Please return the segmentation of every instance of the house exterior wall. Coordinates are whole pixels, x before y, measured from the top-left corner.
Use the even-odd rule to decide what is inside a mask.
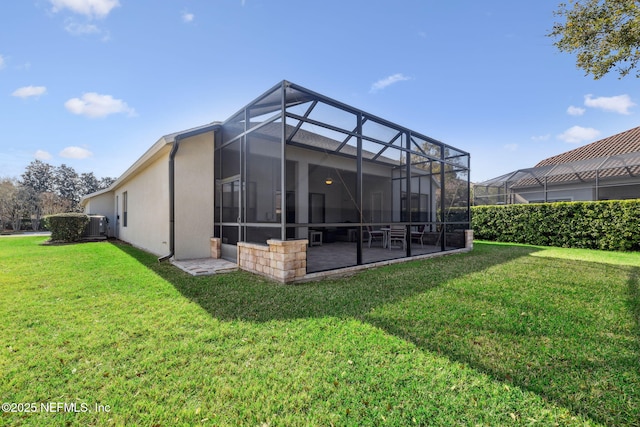
[[[371,221],[378,226],[398,221],[416,225],[413,214],[419,214],[423,223],[435,220],[436,194],[442,194],[440,201],[452,196],[461,181],[469,185],[468,170],[469,154],[287,82],[283,81],[225,122],[218,122],[163,136],[110,187],[116,226],[113,235],[142,249],[167,259],[169,254],[179,260],[225,255],[247,244],[268,242],[278,255],[281,247],[305,246],[309,223],[326,234],[325,242],[354,241],[351,261],[361,265],[366,262],[358,228]],[[261,262],[272,261],[270,272],[260,272],[288,281],[291,269],[302,271],[306,263],[263,254],[261,249],[253,248]],[[453,182],[452,190],[447,188],[448,181],[432,175],[432,162],[444,168],[448,162],[457,163],[459,168],[447,175]],[[410,136],[414,144],[430,152],[447,153],[444,159],[408,150]],[[390,250],[383,258],[393,259],[413,253],[408,245],[404,254],[393,255]],[[295,228],[301,241],[289,243]],[[298,126],[287,125],[288,117],[297,120]],[[443,216],[444,225],[459,224]],[[465,208],[468,213],[468,191],[461,198],[467,198]],[[300,115],[299,107],[307,109],[304,117]],[[294,131],[285,142],[288,129]],[[339,121],[331,125],[337,112]],[[219,227],[213,223],[217,215]],[[220,167],[215,167],[214,156]]]
[[[627,199],[640,198],[640,177],[629,177],[625,179],[607,179],[601,181],[598,190],[598,196],[599,200],[606,200]]]
[[[174,183],[175,195],[175,225],[174,258],[180,260],[198,258],[207,258],[211,256],[210,240],[214,232],[214,132],[209,132],[181,140],[178,151],[175,156],[175,179]]]
[[[287,146],[287,162],[294,162],[292,169],[287,173],[294,173],[295,179],[287,179],[287,191],[296,191],[296,222],[306,222],[308,217],[308,193],[318,193],[326,195],[325,202],[327,206],[339,206],[347,204],[356,191],[354,177],[347,178],[345,183],[336,183],[335,187],[340,190],[328,191],[328,186],[323,182],[327,175],[309,174],[310,169],[320,166],[326,166],[335,172],[329,173],[335,181],[341,180],[335,169],[356,173],[356,164],[352,159],[336,156],[328,156],[324,153],[291,146]],[[370,162],[363,162],[363,172],[366,176],[366,181],[363,187],[363,221],[368,222],[383,222],[400,221],[401,192],[406,186],[406,182],[402,185],[397,181],[390,182],[390,171],[388,166]],[[325,220],[328,223],[345,221],[360,222],[360,217],[346,217],[342,211],[335,211],[327,210]],[[432,213],[436,212],[437,198],[430,192],[436,190],[437,185],[433,182],[430,190],[428,185],[424,185],[421,195],[428,195],[428,208]],[[379,194],[384,203],[384,207],[378,218],[373,212],[373,198],[375,194]],[[298,238],[307,238],[306,228],[299,228]],[[412,181],[413,186],[413,193],[416,193],[418,178],[414,177]],[[396,199],[393,203],[389,203],[393,194]],[[347,213],[353,211],[346,208]],[[344,188],[349,186],[349,192]],[[437,220],[434,216],[431,220]]]
[[[598,187],[597,196],[595,181],[591,181],[582,184],[576,183],[561,185],[548,185],[546,198],[549,202],[558,200],[579,201],[610,200],[621,199],[640,198],[640,178],[632,177],[626,177],[623,179],[606,179],[601,181]],[[514,191],[521,197],[530,203],[537,202],[543,202],[545,199],[544,191],[518,189]]]
[[[591,183],[584,185],[577,184],[567,185],[549,185],[547,189],[547,193],[546,200],[551,201],[563,200],[570,201],[592,201],[594,197],[593,190],[593,184]],[[545,195],[544,191],[519,190],[514,191],[530,203],[539,203],[545,201]]]
[[[627,199],[640,198],[640,184],[624,184],[626,185],[601,187],[598,192],[599,200],[608,200]]]
[[[88,200],[85,206],[85,214],[105,215],[108,219],[108,223],[107,236],[111,237],[115,237],[116,215],[115,201],[113,192],[106,192],[106,193],[97,195]]]
[[[114,189],[118,218],[118,237],[122,240],[161,257],[169,253],[169,170],[168,166],[169,150],[168,145],[147,166],[140,168],[139,173],[131,177]],[[126,193],[127,205],[127,225],[124,224],[124,193]]]

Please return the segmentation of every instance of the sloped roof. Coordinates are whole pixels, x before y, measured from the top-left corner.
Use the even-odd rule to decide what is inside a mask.
[[[84,206],[88,200],[96,196],[112,191],[145,165],[151,160],[164,148],[174,143],[177,137],[181,137],[185,138],[202,133],[211,131],[220,127],[221,122],[213,122],[208,124],[169,134],[163,136],[153,145],[131,166],[107,188],[83,196],[80,201],[80,205]]]
[[[640,126],[540,161],[535,167],[518,170],[490,180],[477,184],[478,186],[495,187],[501,187],[507,184],[512,188],[541,187],[547,184],[556,184],[574,182],[583,182],[594,181],[598,176],[599,180],[640,176]]]
[[[534,167],[539,167],[599,158],[604,158],[629,153],[640,152],[640,126],[580,147],[543,160]]]

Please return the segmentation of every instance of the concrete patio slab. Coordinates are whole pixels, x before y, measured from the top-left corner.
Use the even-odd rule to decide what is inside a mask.
[[[205,258],[200,259],[178,260],[171,260],[171,263],[182,270],[194,276],[200,276],[217,274],[237,271],[238,267],[235,263],[223,259]]]

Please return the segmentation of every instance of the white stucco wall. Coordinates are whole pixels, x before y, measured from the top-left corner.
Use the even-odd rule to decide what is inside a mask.
[[[547,192],[547,200],[550,201],[562,200],[573,201],[591,201],[594,197],[592,184],[583,185],[576,184],[572,185],[559,185],[549,186]],[[517,192],[521,197],[529,202],[543,202],[545,199],[545,195],[544,191],[532,191],[526,190],[525,192]]]
[[[599,190],[599,198],[606,200],[625,199],[640,198],[640,178],[636,177],[625,177],[625,179],[611,179],[601,180]]]
[[[308,217],[308,193],[324,193],[326,206],[343,206],[348,213],[354,211],[350,202],[355,193],[355,175],[349,177],[346,181],[348,191],[342,183],[335,169],[356,173],[356,162],[352,159],[300,148],[287,146],[287,160],[295,163],[295,180],[289,180],[287,190],[296,192],[296,221],[301,222],[306,222]],[[363,188],[363,215],[364,221],[374,221],[373,202],[374,194],[380,195],[383,202],[377,221],[383,222],[400,221],[401,191],[401,181],[396,180],[390,181],[391,174],[389,166],[383,164],[364,161],[363,166],[363,173],[365,177],[365,182]],[[326,209],[325,223],[348,221],[359,222],[360,218],[344,216],[343,212]],[[436,209],[437,199],[429,192],[437,190],[437,184],[433,181],[431,187],[427,184],[423,185],[421,194],[428,196],[432,216]],[[323,181],[329,174],[337,182],[330,189]],[[309,174],[317,166],[324,166],[328,168],[330,173],[326,171]],[[418,185],[418,178],[413,178],[413,193],[417,193]],[[303,229],[299,237],[306,237],[306,229]]]
[[[87,196],[82,202],[86,213],[106,215],[109,219],[110,235],[158,256],[166,256],[171,252],[170,195],[169,160],[171,150],[179,133],[162,137],[128,169],[108,190]],[[180,259],[210,257],[210,240],[214,231],[214,132],[202,129],[204,133],[180,140],[174,163],[175,226],[174,257]],[[125,226],[125,193],[127,201],[127,220]]]
[[[210,240],[214,232],[214,135],[212,131],[203,134],[181,140],[175,159],[175,246],[174,255],[175,259],[210,258]]]
[[[168,162],[170,145],[167,145],[146,166],[139,169],[136,174],[131,176],[114,190],[119,218],[118,222],[118,237],[124,241],[159,256],[163,256],[169,253],[169,173]],[[123,204],[125,191],[127,195],[127,227],[124,226]]]

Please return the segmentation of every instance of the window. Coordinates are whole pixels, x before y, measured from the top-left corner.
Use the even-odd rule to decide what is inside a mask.
[[[128,192],[125,191],[123,194],[123,226],[126,227],[127,227],[127,223],[128,203]]]

